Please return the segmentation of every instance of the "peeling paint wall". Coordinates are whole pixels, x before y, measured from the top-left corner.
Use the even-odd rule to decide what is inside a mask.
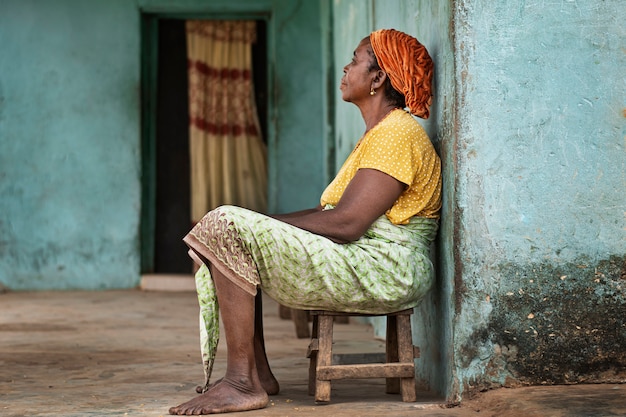
[[[624,48],[626,11],[621,1],[457,1],[455,5],[455,39],[458,130],[456,212],[458,243],[455,256],[462,268],[457,271],[454,346],[459,399],[463,392],[503,385],[614,381],[624,381],[626,364],[626,226],[625,77],[626,58]]]

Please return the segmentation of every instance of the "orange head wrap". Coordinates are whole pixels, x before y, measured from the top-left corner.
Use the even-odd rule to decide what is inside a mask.
[[[407,105],[412,114],[425,119],[429,118],[429,107],[432,101],[431,83],[433,72],[433,62],[426,49],[417,39],[402,32],[392,29],[383,29],[370,33],[370,40],[374,54],[381,69],[386,72],[394,89],[403,94]]]

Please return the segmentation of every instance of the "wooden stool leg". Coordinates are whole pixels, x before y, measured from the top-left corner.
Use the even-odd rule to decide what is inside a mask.
[[[410,363],[414,365],[414,353],[412,339],[412,335],[410,319],[410,315],[401,315],[397,317],[397,326],[398,348],[399,362],[404,363]],[[400,379],[400,388],[402,396],[402,400],[405,402],[416,402],[416,389],[415,374],[410,377]]]
[[[397,316],[386,316],[387,323],[386,326],[386,363],[394,363],[399,361],[398,344],[398,335]],[[400,378],[386,378],[386,393],[392,394],[396,394],[400,393]]]
[[[291,310],[289,307],[279,304],[278,314],[280,318],[280,319],[287,320],[291,320]]]
[[[308,390],[308,394],[312,396],[315,395],[316,389],[316,372],[318,355],[319,347],[319,322],[318,315],[313,315],[312,331],[311,342],[309,346],[308,351],[307,357],[310,358],[309,365],[309,373]]]
[[[349,316],[335,316],[334,321],[338,324],[349,324]]]
[[[331,380],[321,380],[317,378],[319,367],[326,366],[330,366],[332,363],[332,351],[333,329],[333,317],[328,315],[318,315],[319,325],[318,343],[319,349],[317,357],[316,379],[315,402],[329,402],[331,394]]]
[[[295,327],[297,338],[309,338],[310,334],[308,322],[309,313],[305,310],[291,309],[291,316],[293,320]]]

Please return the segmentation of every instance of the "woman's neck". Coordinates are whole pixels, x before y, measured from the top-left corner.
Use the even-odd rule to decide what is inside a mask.
[[[379,123],[382,120],[392,111],[398,108],[397,106],[389,104],[378,106],[368,111],[362,111],[362,116],[365,122],[366,126],[365,134],[366,133]]]

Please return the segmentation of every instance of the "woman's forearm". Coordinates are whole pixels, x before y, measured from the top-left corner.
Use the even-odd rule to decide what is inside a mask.
[[[338,243],[345,243],[357,240],[364,234],[374,221],[391,207],[405,189],[406,185],[385,173],[372,169],[360,169],[351,181],[334,209],[324,210],[319,206],[315,209],[305,210],[287,215],[271,216],[279,220],[305,230],[328,238]]]
[[[345,232],[341,226],[342,221],[336,217],[337,212],[333,210],[324,211],[321,206],[315,208],[289,213],[268,216],[291,225],[328,238],[338,243],[345,243],[351,240],[344,236]]]
[[[318,207],[289,213],[279,214],[272,214],[268,215],[268,216],[278,220],[284,221],[287,219],[299,217],[322,210],[322,206],[318,206]]]
[[[335,209],[329,210],[316,210],[290,217],[280,220],[291,225],[299,228],[325,237],[337,243],[347,243],[358,239],[365,231],[362,226],[358,224],[358,216],[350,215],[344,211]]]

